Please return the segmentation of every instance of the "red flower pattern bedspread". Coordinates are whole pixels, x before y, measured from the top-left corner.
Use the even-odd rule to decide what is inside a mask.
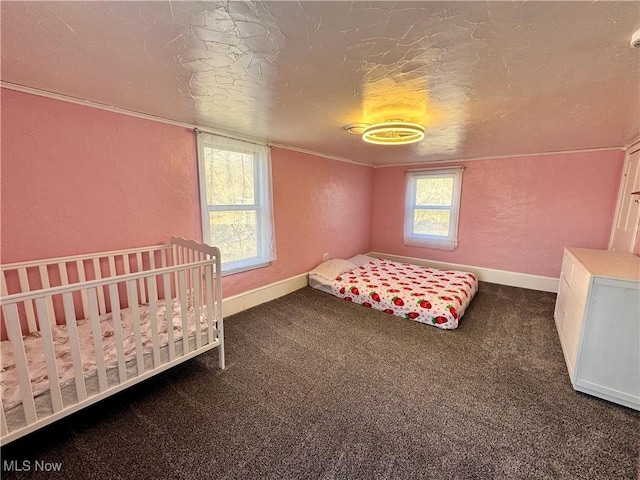
[[[334,279],[331,290],[335,296],[398,316],[445,329],[455,329],[478,288],[478,282],[474,274],[458,271],[448,271],[409,264],[403,264],[386,260],[376,259],[356,269],[346,272]]]

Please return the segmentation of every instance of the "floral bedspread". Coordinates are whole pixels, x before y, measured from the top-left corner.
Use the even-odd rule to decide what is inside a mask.
[[[478,282],[476,276],[468,272],[440,270],[428,267],[405,264],[380,259],[376,259],[356,269],[347,272],[335,278],[332,287],[333,294],[345,300],[361,304],[366,307],[373,308],[398,316],[444,329],[455,329],[478,288]]]

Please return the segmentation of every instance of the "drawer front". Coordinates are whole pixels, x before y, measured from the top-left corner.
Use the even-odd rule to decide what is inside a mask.
[[[573,296],[569,296],[569,301],[566,307],[564,333],[570,338],[572,338],[575,343],[574,348],[574,353],[577,353],[577,345],[583,326],[585,307],[579,304]]]
[[[568,253],[564,252],[561,270],[561,277],[564,277],[569,285],[571,285],[573,274],[574,262]]]
[[[564,277],[561,276],[559,283],[559,288],[557,296],[555,310],[554,314],[559,330],[565,322],[565,315],[566,315],[568,299],[571,294],[569,290],[569,287]]]
[[[559,298],[558,299],[556,303],[554,314],[554,317],[556,321],[556,325],[559,330],[560,326],[564,324],[565,318],[565,307],[563,303],[561,302]]]
[[[577,304],[574,297],[570,295],[566,306],[565,319],[562,329],[562,333],[565,350],[565,358],[567,362],[572,380],[574,379],[574,370],[577,358],[578,346],[581,335],[584,313],[584,307]]]
[[[591,275],[581,264],[576,264],[572,270],[572,277],[569,283],[570,289],[578,304],[584,307],[586,304]]]
[[[559,281],[557,299],[556,303],[561,303],[565,310],[566,310],[568,299],[571,294],[569,285],[565,278],[566,277],[561,276]]]

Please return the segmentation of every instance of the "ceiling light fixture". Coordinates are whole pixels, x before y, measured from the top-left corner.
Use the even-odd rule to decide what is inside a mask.
[[[637,30],[637,31],[633,33],[631,39],[630,46],[636,48],[640,48],[640,30]]]
[[[392,121],[383,123],[375,124],[365,128],[362,134],[362,139],[369,143],[383,145],[403,145],[417,142],[423,139],[425,135],[425,130],[423,126],[416,124],[398,121]]]
[[[358,135],[362,135],[365,129],[371,125],[372,124],[359,122],[360,123],[354,123],[346,125],[343,127],[348,133]]]

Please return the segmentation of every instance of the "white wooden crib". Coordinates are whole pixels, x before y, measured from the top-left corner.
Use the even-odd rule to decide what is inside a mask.
[[[2,389],[2,408],[0,412],[0,438],[3,445],[204,352],[217,347],[220,368],[225,369],[223,330],[220,255],[218,248],[174,237],[169,245],[164,245],[1,265],[1,306],[2,338],[0,356],[0,381]]]

